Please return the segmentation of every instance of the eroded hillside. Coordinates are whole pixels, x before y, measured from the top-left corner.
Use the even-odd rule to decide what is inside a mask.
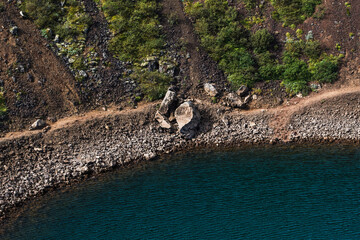
[[[175,85],[181,99],[194,98],[213,104],[224,104],[229,101],[228,94],[243,86],[249,87],[248,98],[242,107],[248,109],[277,106],[300,94],[307,95],[328,88],[338,88],[358,85],[358,74],[359,20],[356,16],[360,11],[360,7],[351,1],[289,0],[285,1],[211,0],[200,1],[146,0],[127,1],[123,0],[104,0],[68,1],[38,0],[8,1],[0,0],[0,7],[0,89],[1,133],[28,128],[35,119],[40,118],[50,122],[59,118],[101,107],[114,106],[121,107],[135,107],[140,102],[147,102],[161,99],[170,85]],[[208,96],[204,89],[204,83],[211,83],[219,93],[215,96]]]

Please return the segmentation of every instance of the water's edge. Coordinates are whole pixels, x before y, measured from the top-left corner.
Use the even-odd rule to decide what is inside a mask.
[[[200,149],[236,148],[246,146],[273,144],[318,144],[323,143],[340,144],[358,144],[360,139],[358,121],[360,115],[357,106],[354,101],[360,99],[357,95],[349,95],[348,98],[333,99],[340,102],[337,106],[338,111],[333,111],[333,102],[329,102],[328,108],[305,109],[303,113],[295,114],[296,118],[290,119],[288,129],[291,134],[288,142],[284,143],[276,134],[271,124],[274,118],[272,113],[265,111],[260,111],[252,115],[227,112],[220,113],[215,109],[209,109],[208,105],[197,104],[203,118],[197,137],[190,140],[185,139],[177,132],[161,129],[153,119],[156,109],[155,105],[146,111],[131,113],[126,115],[110,116],[104,119],[97,119],[64,129],[60,129],[48,134],[43,133],[10,141],[0,142],[0,181],[4,184],[0,185],[0,219],[8,218],[15,214],[17,208],[29,200],[48,192],[102,173],[126,166],[133,165],[143,161],[149,161],[170,153]],[[347,107],[342,108],[341,103],[349,106],[350,102],[354,108],[353,117],[349,116]]]

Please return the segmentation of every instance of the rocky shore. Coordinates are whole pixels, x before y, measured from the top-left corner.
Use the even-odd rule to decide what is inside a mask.
[[[268,110],[259,110],[250,113],[217,105],[210,105],[197,101],[193,102],[199,111],[201,118],[196,134],[193,138],[188,138],[177,130],[177,126],[167,129],[161,127],[154,117],[157,110],[156,106],[149,106],[139,111],[132,111],[89,121],[84,124],[76,124],[70,127],[47,132],[42,132],[35,135],[0,142],[0,217],[4,218],[15,207],[36,196],[40,195],[48,190],[83,178],[88,175],[95,174],[140,161],[155,159],[157,156],[181,150],[187,150],[194,147],[209,147],[241,146],[248,143],[253,144],[280,143],[285,141],[275,136],[274,111]],[[358,142],[360,138],[360,111],[359,107],[360,99],[360,94],[349,94],[312,105],[296,111],[291,115],[285,130],[289,137],[287,141],[293,142],[346,140]]]

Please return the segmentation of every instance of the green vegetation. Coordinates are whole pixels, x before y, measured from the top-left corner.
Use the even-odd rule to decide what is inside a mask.
[[[290,93],[294,93],[301,92],[306,95],[309,90],[308,82],[312,80],[322,83],[330,83],[336,80],[338,73],[338,66],[341,56],[336,57],[322,53],[320,42],[312,40],[304,41],[302,39],[292,38],[289,34],[283,55],[284,72],[282,78],[283,79],[282,83]]]
[[[110,29],[114,35],[110,42],[109,48],[113,52],[114,56],[123,61],[139,62],[146,57],[151,55],[158,54],[164,44],[164,42],[160,34],[160,29],[158,17],[159,5],[156,0],[137,0],[133,1],[123,0],[100,0],[102,10],[109,24]]]
[[[0,87],[0,119],[4,116],[6,115],[7,110],[5,102],[4,91],[2,87]]]
[[[97,4],[103,12],[109,24],[110,30],[114,34],[109,44],[109,49],[115,57],[122,61],[128,61],[132,63],[132,67],[135,73],[131,74],[130,78],[134,79],[138,84],[141,91],[147,100],[152,101],[164,97],[172,78],[165,73],[161,73],[153,69],[151,72],[147,67],[150,60],[157,59],[163,49],[165,43],[161,34],[161,28],[159,20],[159,14],[160,6],[156,0],[135,0],[131,1],[125,0],[96,0]],[[169,23],[173,25],[177,24],[178,20],[176,14],[171,14],[168,19]]]
[[[275,41],[273,35],[268,32],[267,29],[261,29],[254,33],[250,38],[251,43],[255,53],[261,53],[266,51],[269,49],[274,45]]]
[[[270,0],[270,2],[273,6],[275,10],[271,16],[276,20],[282,21],[286,25],[298,24],[303,22],[306,18],[310,17],[314,14],[316,6],[322,2],[322,0]]]
[[[56,0],[24,0],[21,5],[21,9],[29,15],[40,29],[46,29],[41,32],[47,31],[49,32],[45,34],[49,37],[53,37],[54,34],[58,34],[61,38],[69,40],[79,38],[84,38],[85,31],[86,31],[90,23],[90,19],[84,10],[83,6],[80,1],[73,0],[69,0],[65,1],[63,7],[61,2]]]
[[[185,2],[185,12],[192,18],[195,23],[195,28],[200,37],[202,46],[207,50],[212,58],[218,62],[220,67],[226,74],[229,81],[236,88],[244,84],[251,86],[257,81],[282,80],[282,83],[291,94],[301,92],[305,95],[309,89],[308,84],[311,80],[322,82],[331,82],[335,80],[337,76],[339,57],[328,56],[324,54],[318,41],[314,41],[312,31],[305,36],[306,40],[303,40],[303,30],[297,29],[295,38],[292,37],[290,33],[286,33],[286,40],[285,49],[279,59],[273,52],[277,46],[273,35],[265,29],[261,29],[253,33],[248,30],[248,21],[243,21],[234,7],[229,6],[227,0],[206,0],[203,2],[196,2],[189,0]],[[305,16],[310,16],[316,8],[314,7],[322,1],[279,1],[270,2],[278,9],[288,2],[290,8],[297,6],[296,9]],[[289,22],[298,22],[291,14],[286,16]],[[277,11],[280,17],[282,12]]]
[[[346,12],[346,13],[349,17],[351,14],[350,9],[351,11],[351,4],[349,2],[345,2]]]
[[[40,32],[43,37],[50,40],[57,38],[56,46],[60,56],[65,56],[71,64],[70,68],[78,71],[75,71],[76,79],[80,79],[79,71],[84,69],[83,65],[77,61],[73,61],[77,58],[84,52],[85,48],[86,31],[91,23],[91,18],[86,13],[83,5],[81,1],[73,0],[62,1],[52,0],[23,0],[20,7],[36,24],[41,29]]]
[[[137,71],[131,75],[132,78],[136,80],[139,84],[141,90],[145,95],[147,99],[147,100],[152,101],[163,98],[165,96],[167,89],[170,84],[172,80],[172,78],[166,75],[162,74],[158,72],[151,72],[147,71],[141,72]]]
[[[201,39],[202,46],[208,51],[213,59],[219,62],[220,67],[228,76],[229,81],[235,86],[239,86],[243,84],[252,85],[257,79],[256,74],[256,62],[249,50],[251,47],[249,43],[249,32],[241,25],[237,11],[233,8],[228,6],[227,0],[205,0],[204,3],[188,1],[185,4],[185,11],[191,18],[195,20],[195,28]],[[258,51],[263,51],[263,47],[259,45],[262,42],[268,42],[267,35],[264,36],[260,33],[253,38],[256,39],[255,47],[259,47]]]

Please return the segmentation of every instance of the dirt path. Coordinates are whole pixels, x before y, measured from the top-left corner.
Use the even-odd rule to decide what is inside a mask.
[[[294,113],[298,112],[307,107],[322,101],[333,98],[348,94],[356,93],[360,93],[360,85],[355,87],[348,87],[340,89],[333,89],[325,90],[319,93],[314,93],[304,98],[299,98],[291,99],[288,106],[282,106],[269,110],[269,113],[272,113],[274,115],[273,119],[270,123],[270,127],[274,128],[274,137],[285,140],[285,142],[288,138],[290,133],[287,128]]]
[[[276,108],[264,110],[269,114],[273,114],[273,118],[269,125],[274,129],[274,137],[286,141],[288,138],[290,133],[287,128],[293,114],[307,107],[322,101],[348,94],[356,93],[360,93],[360,86],[356,87],[332,90],[330,89],[319,93],[315,93],[303,98],[295,98],[290,100],[289,105],[283,105]],[[49,133],[59,129],[67,128],[76,124],[81,124],[96,119],[102,119],[111,115],[115,116],[116,115],[127,114],[135,112],[140,112],[159,103],[159,102],[148,103],[140,105],[137,109],[127,109],[119,111],[115,106],[106,110],[108,111],[100,110],[91,111],[81,115],[77,115],[61,119],[55,123],[50,124],[51,130],[50,128]],[[0,142],[37,134],[43,130],[38,130],[35,131],[9,132],[4,138],[0,138]],[[243,114],[250,115],[256,115],[265,109],[255,109],[248,111],[232,112],[233,115]]]
[[[64,129],[72,126],[75,124],[83,124],[89,121],[97,119],[103,119],[109,116],[124,115],[131,113],[140,112],[147,108],[149,108],[160,103],[158,102],[153,102],[151,103],[139,105],[136,109],[129,108],[122,110],[118,110],[118,108],[114,106],[109,108],[105,110],[98,110],[90,111],[86,113],[72,116],[61,119],[54,123],[50,124],[49,123],[50,129],[48,132],[48,134],[59,129]],[[11,132],[7,133],[4,138],[0,138],[0,143],[4,141],[11,140],[23,137],[28,137],[44,131],[42,130],[33,130],[35,131],[25,130],[27,131]]]

